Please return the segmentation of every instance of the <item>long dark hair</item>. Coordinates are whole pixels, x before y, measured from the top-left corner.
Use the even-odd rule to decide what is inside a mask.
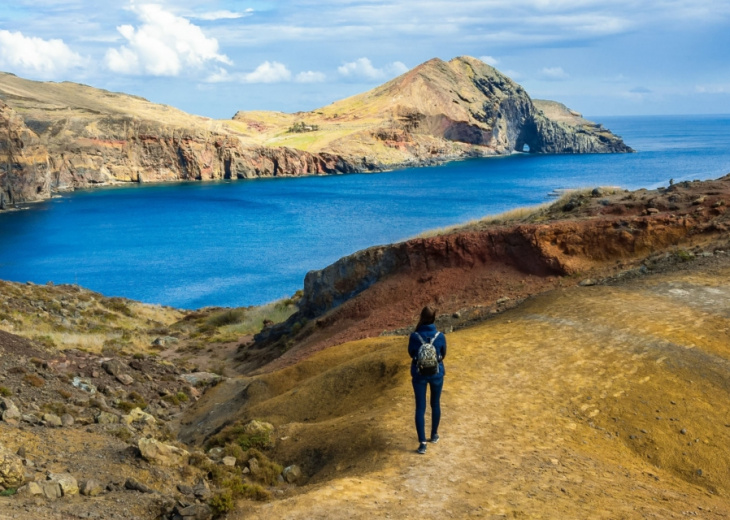
[[[430,325],[434,323],[436,318],[436,309],[430,306],[425,306],[422,310],[420,314],[420,318],[416,327],[418,328],[424,325]]]

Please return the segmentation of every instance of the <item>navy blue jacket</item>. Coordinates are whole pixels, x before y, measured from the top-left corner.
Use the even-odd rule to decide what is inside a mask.
[[[424,341],[429,342],[436,334],[437,330],[434,324],[429,325],[423,325],[417,328],[415,332],[410,335],[408,347],[408,353],[412,360],[411,369],[411,377],[435,377],[433,376],[419,376],[416,364],[416,359],[421,343],[416,334],[416,332],[422,337]],[[439,363],[439,371],[438,375],[442,376],[445,375],[445,369],[442,361],[446,356],[447,347],[446,346],[446,340],[444,334],[441,332],[434,342],[434,346],[441,361]]]

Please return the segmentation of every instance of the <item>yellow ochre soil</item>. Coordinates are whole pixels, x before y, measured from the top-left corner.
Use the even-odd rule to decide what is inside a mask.
[[[235,402],[240,416],[268,419],[277,425],[278,444],[271,456],[280,461],[301,464],[309,484],[287,490],[281,499],[264,504],[241,501],[231,519],[400,518],[726,518],[730,516],[730,409],[728,377],[730,373],[730,259],[721,253],[688,269],[640,277],[614,285],[561,288],[538,296],[475,327],[449,334],[440,441],[420,457],[413,424],[413,402],[404,337],[379,337],[327,348],[294,366],[253,378],[232,380],[207,392],[186,420],[199,432],[222,418]]]

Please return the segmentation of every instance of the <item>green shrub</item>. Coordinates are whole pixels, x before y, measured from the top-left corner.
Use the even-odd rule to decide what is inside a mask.
[[[5,497],[15,495],[17,492],[18,491],[14,488],[9,488],[2,491],[0,491],[0,496]]]
[[[0,386],[0,396],[7,397],[8,397],[12,395],[12,391],[6,387],[2,386]]]
[[[245,314],[245,310],[240,308],[235,309],[230,309],[213,314],[206,319],[203,329],[210,330],[240,322],[243,318]]]
[[[256,479],[268,485],[276,485],[278,481],[278,476],[283,472],[283,467],[280,465],[272,461],[262,453],[255,449],[250,449],[247,453],[248,459],[255,458],[259,465],[259,470],[255,476]]]
[[[180,404],[180,401],[176,395],[170,394],[162,397],[162,401],[163,400],[168,403],[173,405],[176,406]]]
[[[234,507],[234,502],[232,494],[230,490],[225,490],[211,497],[208,503],[212,510],[213,510],[214,518],[217,518],[228,512],[232,511]]]
[[[179,402],[187,402],[189,399],[189,397],[185,392],[181,391],[180,391],[175,394],[175,395]]]
[[[121,401],[115,406],[118,408],[128,414],[131,410],[137,407],[135,403],[128,401]]]
[[[108,433],[113,436],[125,442],[127,442],[132,438],[132,434],[127,427],[122,426],[112,430]]]
[[[133,391],[128,394],[127,399],[133,403],[137,407],[143,410],[147,408],[148,404],[142,395],[135,391]]]
[[[124,315],[128,317],[133,317],[133,312],[122,298],[114,297],[112,298],[108,298],[102,299],[101,304],[108,309],[119,313]]]
[[[231,475],[231,476],[222,480],[221,487],[227,488],[231,493],[233,498],[246,498],[259,501],[268,501],[271,497],[271,493],[260,485],[247,483],[238,475]]]
[[[693,260],[695,256],[693,253],[692,253],[685,250],[681,249],[675,252],[677,257],[681,262],[685,262]]]

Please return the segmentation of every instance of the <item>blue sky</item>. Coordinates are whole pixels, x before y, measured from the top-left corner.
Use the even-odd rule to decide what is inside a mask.
[[[435,56],[446,60],[463,54],[479,57],[522,84],[532,97],[558,100],[587,115],[678,114],[730,113],[730,0],[667,0],[638,2],[634,0],[470,0],[451,1],[411,0],[200,0],[102,2],[87,0],[12,0],[0,4],[0,69],[31,79],[76,82],[137,95],[207,117],[231,118],[237,110],[309,110],[369,89]]]

